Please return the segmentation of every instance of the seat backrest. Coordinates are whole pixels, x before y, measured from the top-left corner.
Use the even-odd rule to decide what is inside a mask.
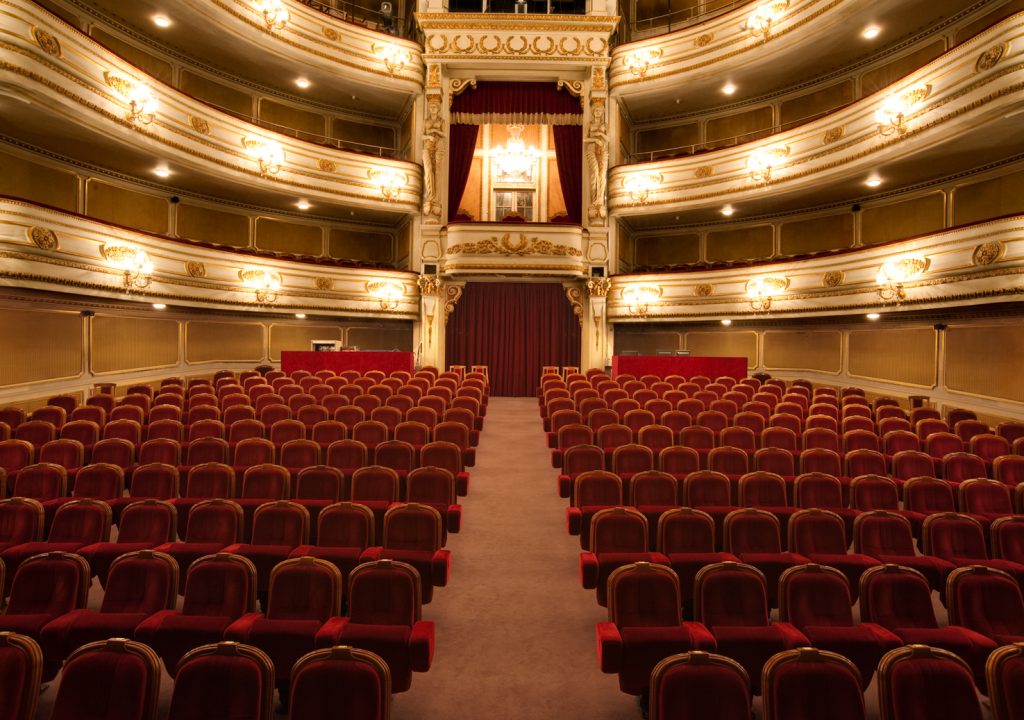
[[[295,499],[324,500],[336,502],[341,498],[344,485],[344,476],[340,470],[326,465],[312,465],[303,468],[297,475],[294,495]]]
[[[658,455],[658,464],[661,471],[669,473],[678,478],[684,477],[690,473],[699,470],[700,462],[700,455],[695,449],[678,445],[674,445],[662,449]]]
[[[648,527],[646,517],[636,509],[621,507],[604,508],[593,515],[590,527],[590,550],[596,554],[605,553],[646,553],[648,542]]]
[[[745,475],[749,470],[749,455],[744,451],[738,448],[728,447],[715,447],[709,451],[708,460],[708,466],[711,470],[734,476]]]
[[[943,478],[951,482],[961,482],[972,479],[987,477],[987,470],[983,459],[970,453],[960,452],[952,452],[942,457]]]
[[[64,664],[62,677],[50,716],[51,720],[81,720],[84,708],[104,708],[102,716],[107,720],[151,720],[155,717],[161,673],[159,660],[153,650],[143,644],[121,638],[115,638],[86,644],[70,654]],[[117,681],[97,681],[103,678]]]
[[[167,554],[150,550],[141,550],[120,555],[111,564],[99,613],[141,613],[149,615],[162,610],[174,608],[177,596],[179,567],[174,558]]]
[[[678,482],[671,474],[659,471],[638,472],[632,479],[630,492],[632,505],[639,507],[662,507],[678,505]]]
[[[697,574],[695,580],[694,614],[696,619],[707,627],[726,626],[767,626],[769,622],[765,577],[756,567],[742,563],[726,562],[704,566]]]
[[[885,510],[863,512],[856,517],[854,523],[854,552],[875,556],[911,557],[916,554],[909,520],[901,515]]]
[[[879,702],[883,718],[927,718],[946,717],[961,720],[981,720],[983,716],[970,667],[958,656],[946,650],[922,645],[911,645],[890,651],[879,661],[878,670]]]
[[[381,560],[360,564],[349,574],[349,597],[348,614],[350,621],[357,624],[411,626],[421,618],[421,580],[418,572],[410,565],[398,561]]]
[[[997,481],[980,478],[963,481],[959,487],[960,508],[966,513],[986,513],[1004,515],[1013,515],[1013,503],[1009,487],[1003,483]]]
[[[865,475],[853,479],[850,487],[851,507],[862,511],[879,510],[896,510],[899,506],[899,492],[895,482],[885,476],[879,475]]]
[[[342,582],[340,570],[332,563],[310,556],[305,556],[279,562],[270,574],[267,618],[271,620],[314,620],[325,622],[330,616],[340,615]]]
[[[264,463],[248,467],[245,472],[241,484],[240,497],[245,498],[268,499],[286,499],[290,493],[290,474],[287,468],[269,463]]]
[[[109,541],[112,519],[112,512],[110,506],[100,500],[86,499],[76,499],[61,505],[55,513],[47,539],[51,543],[80,543],[84,545]]]
[[[842,486],[838,478],[833,475],[823,473],[809,472],[797,476],[794,483],[795,506],[803,508],[820,508],[824,509],[844,507],[842,496]]]
[[[1013,720],[1024,714],[1024,685],[1020,681],[1021,674],[1024,670],[1024,646],[1018,643],[999,648],[991,653],[986,664],[986,676],[993,717],[997,720]]]
[[[36,712],[43,667],[43,655],[38,643],[29,636],[3,630],[0,634],[0,667],[3,671],[0,675],[0,697],[4,698],[4,707],[0,714],[5,720],[34,720]]]
[[[718,720],[748,720],[751,716],[751,700],[750,681],[746,671],[738,662],[723,656],[696,651],[668,656],[657,664],[652,672],[648,717],[652,720],[672,720],[714,717]]]
[[[397,501],[399,496],[399,475],[394,469],[378,465],[373,465],[357,469],[352,476],[351,487],[351,497],[353,501],[365,500],[370,501]]]
[[[285,500],[278,500],[258,506],[253,516],[252,541],[253,545],[285,546],[294,548],[309,543],[310,520],[307,508],[297,503]]]
[[[683,479],[682,494],[683,502],[685,506],[698,508],[703,507],[727,507],[731,505],[731,485],[728,477],[720,472],[707,470],[691,472]]]
[[[956,511],[952,485],[936,478],[923,476],[907,480],[903,485],[904,503],[905,509],[928,515],[935,513]]]
[[[787,498],[786,485],[783,477],[774,473],[763,471],[754,471],[746,474],[739,478],[739,501],[742,506],[755,507],[784,507],[789,505]]]
[[[126,506],[118,522],[118,543],[143,543],[155,546],[174,540],[177,524],[176,508],[171,503],[156,499],[143,499]]]
[[[788,546],[790,551],[805,555],[812,554],[846,555],[848,545],[844,522],[838,514],[827,510],[815,508],[802,510],[791,516],[787,529],[788,535]]]
[[[662,513],[658,522],[656,546],[659,552],[666,554],[711,553],[715,547],[715,520],[705,512],[692,508],[676,508]]]
[[[456,503],[456,485],[454,476],[449,470],[432,466],[426,466],[413,469],[409,474],[406,482],[407,490],[406,495],[409,502],[440,504],[446,504],[451,505]]]
[[[995,519],[991,525],[991,545],[993,558],[1004,559],[1019,563],[1024,562],[1024,519],[1020,515]]]
[[[80,469],[77,475],[73,493],[75,497],[106,499],[119,498],[124,492],[124,472],[121,467],[107,463],[94,463]]]
[[[923,552],[960,564],[965,560],[975,560],[982,561],[988,558],[983,528],[977,520],[965,514],[953,513],[940,513],[928,516],[924,522],[922,536]]]
[[[808,627],[852,627],[854,623],[849,582],[842,572],[832,567],[815,564],[807,564],[789,568],[781,574],[779,590],[779,621],[792,623],[801,629]]]
[[[67,470],[61,466],[50,463],[36,463],[22,469],[16,476],[13,491],[14,496],[33,498],[41,501],[45,501],[67,496]]]
[[[348,439],[333,442],[328,448],[325,459],[328,466],[342,470],[352,470],[367,465],[368,450],[365,444],[357,440]]]
[[[391,679],[388,664],[374,653],[345,646],[336,646],[332,648],[313,651],[300,658],[293,667],[290,694],[291,718],[343,717],[358,720],[386,720],[390,717]]]
[[[774,447],[765,447],[757,450],[754,454],[754,470],[768,472],[791,477],[795,475],[795,462],[793,454],[790,450]]]
[[[223,499],[211,499],[200,502],[193,506],[188,515],[185,542],[190,543],[220,543],[224,546],[240,541],[243,528],[243,510],[236,502]]]
[[[252,720],[274,720],[273,695],[275,679],[273,661],[260,649],[235,642],[225,641],[192,649],[182,657],[178,664],[170,706],[168,720],[193,720],[199,707],[209,717],[243,717]]]
[[[980,566],[968,566],[955,569],[947,579],[946,603],[951,625],[963,626],[989,637],[1024,635],[1024,597],[1018,584],[1012,576],[1001,570]]]
[[[572,505],[576,507],[599,506],[615,506],[623,504],[623,487],[621,478],[613,473],[602,471],[588,471],[577,476],[574,481]]]
[[[839,720],[865,720],[866,716],[860,672],[850,660],[840,654],[814,648],[799,648],[780,652],[769,659],[762,671],[762,693],[764,720],[785,720],[803,717],[809,708],[813,708],[814,716]]]
[[[751,553],[778,553],[782,551],[780,522],[771,512],[749,508],[745,508],[728,513],[725,519],[723,533],[725,550],[734,554]]]
[[[238,555],[219,553],[199,558],[190,565],[186,577],[182,614],[188,616],[218,616],[236,618],[247,612],[253,611],[256,603],[256,568],[249,559]]]
[[[235,472],[231,466],[218,462],[207,462],[195,466],[190,469],[186,482],[185,491],[182,497],[203,498],[229,498],[234,496],[235,488]]]
[[[7,616],[30,615],[42,615],[54,617],[86,606],[91,579],[88,563],[80,555],[61,552],[51,552],[33,556],[21,563],[15,572],[6,611]]]
[[[384,516],[383,535],[383,547],[395,550],[436,551],[442,547],[444,539],[441,513],[431,506],[415,503],[395,503],[389,507]]]
[[[608,578],[608,604],[609,620],[620,628],[635,627],[678,627],[681,623],[681,607],[682,601],[679,580],[674,571],[667,566],[641,562],[616,568]]]
[[[918,570],[896,565],[885,565],[869,568],[862,574],[860,582],[860,607],[862,621],[876,623],[888,629],[909,628],[934,628],[938,626],[931,600],[931,590],[925,577]]]
[[[343,547],[364,549],[372,544],[374,538],[375,522],[373,513],[368,506],[350,502],[337,502],[323,509],[318,516],[317,542],[320,547]]]
[[[0,544],[7,546],[42,540],[44,513],[44,509],[40,502],[28,498],[17,497],[0,500]]]

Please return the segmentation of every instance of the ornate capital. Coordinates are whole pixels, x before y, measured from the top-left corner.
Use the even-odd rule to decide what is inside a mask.
[[[586,281],[586,287],[590,297],[607,297],[611,286],[611,279],[606,277],[592,277]]]

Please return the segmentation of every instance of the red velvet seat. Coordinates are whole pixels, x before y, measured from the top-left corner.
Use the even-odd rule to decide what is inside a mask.
[[[867,555],[848,552],[848,543],[842,518],[830,511],[818,509],[810,509],[801,511],[792,517],[789,529],[789,549],[806,557],[812,562],[838,569],[846,577],[851,588],[859,588],[859,578],[866,569],[881,564],[878,560]],[[853,601],[857,600],[857,590],[852,590]]]
[[[647,521],[643,514],[632,508],[614,507],[601,510],[594,514],[590,524],[590,551],[580,552],[580,575],[584,589],[597,589],[597,601],[602,607],[607,605],[608,579],[614,570],[625,565],[642,562],[668,565],[669,559],[660,553],[648,551],[649,535]]]
[[[29,498],[39,501],[44,509],[44,528],[50,528],[57,509],[68,501],[68,487],[66,470],[61,466],[50,463],[36,463],[22,469],[14,478],[12,496]]]
[[[342,472],[349,484],[354,473],[358,469],[368,464],[368,450],[362,442],[353,439],[334,441],[328,448],[325,458],[325,464]],[[343,492],[342,497],[347,498],[347,494]]]
[[[168,502],[152,499],[133,502],[124,510],[118,530],[117,540],[113,542],[99,542],[81,548],[77,551],[88,561],[93,575],[99,578],[101,585],[105,586],[109,570],[115,559],[124,554],[141,550],[151,549],[174,540],[177,526],[175,508]]]
[[[21,564],[33,556],[42,553],[62,552],[73,553],[90,544],[107,541],[110,535],[111,523],[111,510],[104,502],[88,499],[82,499],[69,502],[61,506],[57,511],[45,542],[34,541],[12,546],[0,552],[0,561],[4,562],[9,579],[16,577],[16,571]]]
[[[350,720],[386,720],[390,717],[391,687],[391,674],[386,662],[374,653],[345,646],[336,646],[309,653],[298,660],[293,668],[290,694],[291,698],[291,717],[306,720],[329,720],[340,716]]]
[[[573,487],[572,504],[566,511],[567,524],[569,535],[579,535],[581,549],[589,550],[590,531],[589,527],[593,515],[601,509],[624,505],[622,480],[615,474],[601,470],[582,473],[576,477]]]
[[[0,500],[0,554],[8,548],[30,542],[41,541],[43,536],[43,507],[38,501],[26,498],[16,497]],[[8,586],[13,577],[13,568],[7,576]],[[2,594],[4,585],[0,584],[0,594]]]
[[[347,596],[347,581],[349,573],[359,564],[363,552],[373,544],[375,522],[372,510],[364,505],[348,502],[339,502],[327,507],[320,513],[317,532],[317,545],[301,545],[290,554],[292,558],[311,556],[325,560],[337,567],[342,576],[343,590]]]
[[[969,514],[977,519],[986,527],[990,526],[991,522],[998,518],[1014,514],[1013,503],[1010,488],[1002,482],[980,478],[963,481],[958,488],[959,506],[962,512]]]
[[[931,600],[928,581],[921,573],[911,568],[895,565],[887,565],[867,570],[861,577],[861,620],[876,623],[896,634],[906,644],[922,644],[946,649],[961,657],[970,667],[979,686],[984,686],[984,668],[987,657],[997,646],[996,642],[970,629],[954,625],[939,627]]]
[[[879,680],[879,703],[882,716],[894,720],[913,720],[925,718],[955,718],[959,720],[980,720],[984,717],[969,666],[957,655],[944,649],[922,645],[912,645],[889,652],[881,661],[878,668]]]
[[[630,488],[633,476],[639,473],[648,472],[655,469],[654,454],[650,448],[634,443],[628,443],[614,448],[611,453],[611,470],[623,480],[624,497],[627,501],[631,496]],[[606,459],[609,452],[606,450]]]
[[[682,599],[684,609],[692,610],[694,583],[696,575],[704,566],[729,561],[738,562],[738,558],[731,553],[716,552],[714,519],[706,512],[693,508],[686,507],[666,511],[660,516],[657,531],[656,550],[666,557],[679,580]]]
[[[754,471],[742,475],[738,481],[738,498],[740,507],[753,507],[768,511],[778,518],[782,535],[786,535],[790,517],[798,510],[789,503],[786,483],[782,476],[771,472],[763,471]]]
[[[843,486],[837,477],[823,473],[812,472],[799,475],[794,481],[794,504],[801,509],[808,509],[815,508],[830,511],[842,517],[848,538],[852,537],[854,520],[861,511],[846,506],[843,500]]]
[[[956,508],[952,486],[944,481],[933,477],[916,477],[909,480],[903,485],[904,503],[904,515],[909,518],[916,536],[921,536],[924,519],[934,513],[955,512]]]
[[[988,477],[988,470],[983,459],[976,455],[964,452],[952,452],[942,457],[941,461],[942,477],[949,483],[958,484],[971,479]]]
[[[116,465],[108,463],[94,463],[80,469],[71,494],[71,498],[58,499],[54,501],[57,505],[65,503],[72,498],[79,499],[86,498],[100,500],[109,504],[115,499],[122,497],[125,489],[124,470]],[[44,509],[48,505],[44,502]]]
[[[291,476],[287,468],[269,463],[265,463],[248,467],[244,473],[236,502],[244,510],[243,541],[251,540],[254,514],[257,508],[266,503],[286,499],[290,496]]]
[[[1024,644],[1019,643],[999,648],[990,655],[986,668],[986,674],[991,705],[995,720],[1012,720],[1024,716],[1024,684],[1021,679],[1024,668]]]
[[[345,476],[341,470],[327,465],[314,465],[300,469],[294,484],[294,494],[293,501],[305,507],[310,517],[311,538],[315,538],[314,534],[320,512],[326,507],[339,501],[344,497],[348,497],[350,493],[345,481]]]
[[[3,705],[0,709],[0,717],[4,720],[34,720],[42,677],[43,661],[41,651],[36,641],[27,636],[2,630],[0,634],[0,698],[3,698]]]
[[[287,442],[280,448],[278,457],[280,465],[284,467],[289,471],[293,485],[300,471],[304,468],[320,464],[320,445],[314,441],[306,439],[295,439]]]
[[[416,569],[421,579],[421,601],[425,604],[432,600],[434,587],[446,587],[450,574],[451,552],[442,548],[443,529],[441,515],[437,510],[429,506],[412,503],[397,503],[389,507],[384,515],[383,524],[382,545],[365,549],[360,559],[362,563],[385,559],[405,563]]]
[[[69,488],[74,486],[74,480],[79,470],[85,463],[85,451],[84,446],[80,441],[68,438],[51,440],[38,449],[37,459],[39,463],[50,463],[61,466],[65,469],[69,482]]]
[[[237,555],[218,553],[198,558],[189,568],[185,578],[184,600],[181,610],[171,608],[157,612],[141,622],[135,629],[135,639],[150,645],[163,661],[167,672],[174,676],[184,655],[194,648],[219,641],[227,627],[247,613],[254,613],[256,609],[256,568],[249,560]]]
[[[983,527],[976,519],[964,514],[950,513],[932,514],[924,521],[923,532],[923,550],[925,554],[934,556],[950,562],[953,566],[980,565],[1004,571],[1014,577],[1017,582],[1024,582],[1024,565],[1005,559],[989,559]]]
[[[182,497],[171,500],[177,511],[178,521],[177,533],[179,537],[184,537],[191,511],[200,502],[211,499],[228,499],[235,495],[235,473],[232,466],[217,462],[207,462],[193,467],[189,470]]]
[[[682,506],[700,509],[714,519],[716,527],[716,546],[721,547],[724,523],[725,518],[732,512],[737,509],[732,500],[731,484],[728,477],[724,474],[708,470],[704,470],[690,473],[682,480]]]
[[[782,652],[772,657],[764,666],[762,684],[764,720],[777,720],[806,717],[810,710],[814,717],[823,717],[832,720],[866,720],[861,674],[858,669],[848,658],[836,653],[814,648],[800,648]]]
[[[878,510],[863,513],[856,518],[854,525],[854,552],[870,556],[883,563],[898,564],[915,569],[926,577],[932,589],[942,592],[948,575],[956,566],[946,560],[928,555],[918,555],[915,551],[910,522],[906,517],[889,511]]]
[[[310,515],[304,506],[284,499],[261,504],[254,512],[250,542],[229,545],[219,552],[245,557],[250,560],[257,570],[257,592],[262,596],[269,589],[269,577],[274,567],[279,563],[289,558],[294,549],[309,542]]]
[[[340,571],[330,563],[313,557],[305,556],[287,560],[277,565],[271,574],[267,609],[265,613],[244,615],[225,629],[224,638],[254,645],[264,650],[273,660],[277,685],[286,691],[291,668],[299,658],[314,649],[314,640],[318,632],[328,619],[340,613],[342,588]]]
[[[770,623],[766,596],[764,575],[756,568],[748,564],[727,562],[707,566],[696,575],[694,607],[696,619],[709,629],[718,646],[718,652],[737,661],[752,679],[753,693],[760,693],[761,670],[768,659],[778,652],[811,644],[808,638],[788,622]]]
[[[1010,574],[1000,570],[977,565],[955,569],[948,578],[946,596],[950,624],[966,627],[993,640],[999,645],[1007,645],[1024,641],[1024,601],[1019,584]]]
[[[993,478],[998,481],[1012,488],[1024,482],[1024,456],[1007,454],[996,458],[993,462]]]
[[[697,720],[713,717],[717,720],[749,720],[751,716],[751,696],[749,676],[744,668],[733,660],[724,656],[694,651],[667,657],[655,666],[651,674],[648,719],[653,720]]]
[[[636,474],[633,478],[631,490],[631,505],[639,510],[647,519],[649,535],[648,548],[655,548],[658,522],[661,514],[669,510],[679,507],[680,483],[669,473],[657,471],[649,471]]]
[[[700,456],[696,449],[675,445],[661,450],[658,456],[658,467],[661,471],[671,475],[680,483],[688,474],[700,470]]]
[[[73,610],[49,622],[41,631],[40,644],[47,662],[55,662],[65,657],[75,649],[88,643],[113,638],[132,638],[137,625],[154,613],[175,607],[178,582],[178,566],[170,555],[149,550],[126,553],[115,559],[110,567],[102,603],[98,611],[83,608]]]
[[[179,470],[175,466],[159,463],[151,463],[137,466],[133,472],[132,495],[111,498],[107,503],[111,506],[114,524],[119,525],[124,509],[130,504],[148,499],[165,500],[171,502],[179,495]]]
[[[811,562],[808,558],[797,553],[783,550],[781,528],[778,518],[768,511],[750,508],[734,510],[726,516],[723,527],[724,550],[737,556],[741,561],[758,569],[765,576],[766,588],[766,596],[769,607],[776,607],[778,600],[778,580],[784,570],[790,567]]]
[[[400,481],[398,473],[393,469],[377,465],[371,465],[356,470],[352,477],[351,488],[351,500],[370,508],[374,514],[376,530],[375,543],[379,545],[383,536],[383,519],[388,508],[400,499]]]
[[[32,445],[26,441],[13,439],[0,440],[0,467],[4,472],[6,480],[4,491],[6,493],[7,489],[12,488],[19,471],[33,463],[35,451]]]
[[[597,624],[597,651],[602,672],[619,675],[619,688],[625,693],[640,695],[648,689],[652,670],[663,659],[671,655],[692,650],[715,651],[715,640],[701,623],[683,621],[680,613],[681,599],[678,579],[669,567],[642,562],[618,567],[608,579],[608,597],[609,621]]]
[[[428,505],[440,513],[442,520],[442,545],[447,544],[447,533],[458,533],[461,529],[462,507],[457,503],[456,485],[454,475],[448,470],[431,466],[416,468],[410,472],[406,481],[406,498],[408,502]]]
[[[395,470],[399,478],[400,495],[404,495],[404,490],[408,474],[417,464],[416,460],[417,454],[415,448],[410,444],[403,441],[389,440],[378,445],[375,454],[375,464]]]
[[[449,470],[455,476],[457,496],[463,497],[467,495],[470,478],[463,462],[460,448],[453,443],[436,440],[422,447],[420,451],[420,465],[440,467]]]
[[[345,617],[333,617],[325,623],[316,638],[316,646],[324,648],[339,645],[348,645],[375,653],[387,663],[392,677],[392,692],[404,692],[410,688],[412,672],[426,672],[430,669],[434,647],[434,623],[421,620],[420,577],[413,567],[405,563],[389,560],[380,560],[359,565],[350,574],[348,612]]]
[[[189,514],[186,532],[181,541],[167,543],[156,547],[157,551],[171,555],[177,561],[179,568],[180,587],[179,592],[184,592],[184,580],[192,563],[203,556],[220,552],[227,546],[241,541],[244,515],[241,507],[233,501],[218,498],[201,501],[194,506]]]
[[[845,575],[837,569],[823,565],[811,564],[788,569],[780,579],[780,620],[791,623],[807,636],[814,647],[838,653],[851,660],[859,670],[862,688],[867,689],[879,660],[888,651],[902,645],[900,638],[885,628],[873,623],[854,623],[850,585]]]
[[[102,718],[106,720],[155,720],[160,680],[159,661],[151,649],[141,644],[120,637],[90,643],[80,648],[67,659],[49,720],[82,720],[86,718]]]
[[[433,430],[434,441],[451,443],[459,448],[464,467],[473,467],[476,462],[476,450],[474,446],[478,441],[473,441],[475,431],[462,422],[457,422],[447,419],[454,416],[457,411],[451,409],[445,413],[445,421],[437,424]]]
[[[274,720],[273,705],[274,677],[272,660],[258,648],[231,642],[218,642],[197,647],[182,658],[175,677],[174,690],[171,698],[168,720],[200,720],[204,718],[244,718],[248,720]]]
[[[1024,517],[1018,516],[1001,518],[993,522],[990,530],[991,552],[993,558],[1004,559],[1024,564]]]

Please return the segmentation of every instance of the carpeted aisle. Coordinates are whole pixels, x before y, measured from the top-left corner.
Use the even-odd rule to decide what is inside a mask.
[[[581,589],[578,573],[579,541],[566,535],[565,501],[557,496],[555,480],[535,398],[491,398],[467,498],[463,498],[463,532],[448,539],[453,558],[451,585],[437,590],[433,602],[424,608],[424,618],[437,623],[437,646],[432,671],[414,676],[411,691],[394,696],[393,720],[508,720],[576,718],[595,720],[630,720],[640,717],[636,700],[619,692],[616,676],[600,673],[595,650],[595,624],[607,618],[591,592]]]

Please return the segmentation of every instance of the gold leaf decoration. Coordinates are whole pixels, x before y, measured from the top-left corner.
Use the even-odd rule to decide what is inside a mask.
[[[999,241],[991,241],[978,245],[975,249],[972,256],[972,261],[975,266],[984,266],[992,264],[1001,259],[1005,251],[1005,245]]]
[[[823,144],[830,144],[839,140],[845,135],[845,127],[833,127],[826,131],[823,137]]]
[[[43,250],[50,251],[58,249],[59,243],[56,235],[54,231],[47,228],[37,227],[31,227],[28,231],[29,239],[38,247]]]
[[[832,270],[824,273],[822,277],[822,286],[832,288],[837,287],[843,283],[844,277],[844,271]]]
[[[463,285],[446,285],[444,289],[445,300],[444,313],[444,319],[446,325],[450,315],[463,293]]]
[[[586,286],[591,297],[606,297],[609,293],[611,285],[611,278],[603,277],[594,277],[587,280]]]
[[[567,299],[572,307],[574,314],[577,318],[582,329],[583,326],[583,316],[582,293],[580,289],[575,287],[570,287],[565,289]]]
[[[697,37],[694,42],[695,47],[705,47],[711,43],[714,39],[714,35],[710,33],[706,33]]]
[[[713,166],[702,166],[697,168],[694,172],[695,177],[698,179],[704,179],[710,177],[714,172]]]
[[[994,46],[985,51],[978,59],[976,65],[976,71],[983,71],[988,70],[995,66],[1003,57],[1007,49],[1005,43]]]
[[[331,160],[322,158],[317,161],[318,168],[322,171],[332,173],[337,170],[337,166],[335,162]]]
[[[207,273],[204,263],[197,261],[188,261],[184,263],[186,272],[190,277],[197,278],[205,278]]]
[[[192,128],[201,134],[206,135],[210,135],[210,128],[209,124],[205,119],[198,117],[190,116],[189,121]]]
[[[326,291],[331,291],[333,288],[333,279],[326,277],[316,277],[314,280],[314,285],[317,290]]]
[[[41,49],[48,54],[55,57],[60,57],[62,53],[61,45],[57,39],[47,31],[33,26],[32,31],[33,37]]]
[[[518,240],[513,241],[509,232],[500,237],[495,236],[489,239],[454,245],[447,249],[448,255],[465,254],[487,255],[492,254],[508,256],[545,255],[582,257],[582,253],[579,249],[564,245],[556,245],[549,241],[536,238],[528,238],[524,233],[520,233]]]
[[[104,79],[107,84],[120,94],[126,97],[130,95],[134,85],[131,81],[105,70],[104,75]]]
[[[339,40],[339,34],[334,29],[325,26],[322,29],[323,34],[328,40],[335,41]]]
[[[696,286],[694,290],[694,295],[698,297],[710,297],[713,293],[713,285],[707,283],[703,283]]]

